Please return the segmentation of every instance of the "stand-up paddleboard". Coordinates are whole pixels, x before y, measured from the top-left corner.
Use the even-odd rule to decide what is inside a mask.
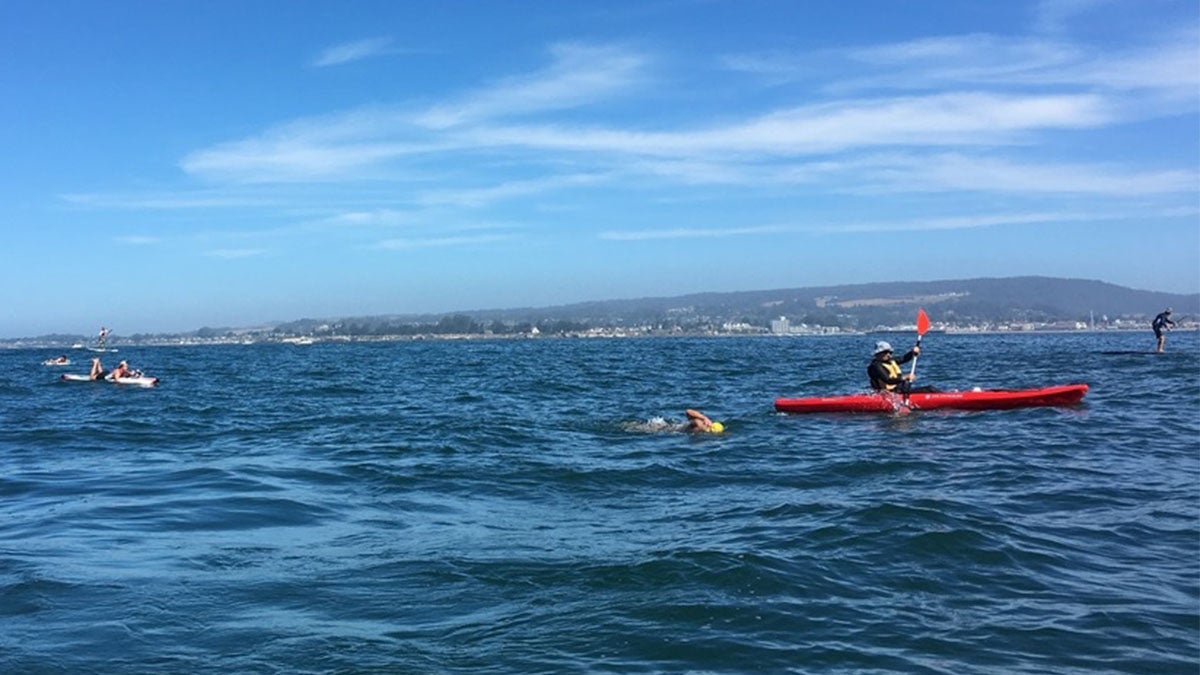
[[[143,376],[114,378],[107,376],[100,380],[92,380],[88,375],[68,374],[64,374],[59,378],[63,381],[72,382],[103,382],[123,385],[144,386],[142,387],[156,386],[160,378]]]
[[[1100,354],[1105,355],[1150,355],[1161,356],[1169,354],[1175,354],[1186,353],[1184,352],[1158,352],[1152,349],[1146,350],[1126,350],[1122,351],[1118,350],[1108,351],[1101,351]]]
[[[911,410],[953,409],[962,410],[992,410],[1047,406],[1063,406],[1078,403],[1088,391],[1087,384],[1069,384],[1034,389],[946,392],[912,393],[906,403],[900,395],[892,393],[870,393],[842,396],[799,398],[780,398],[775,400],[775,409],[780,412],[793,413],[836,413],[841,412],[864,413],[895,412]]]
[[[92,352],[103,353],[114,353],[119,352],[117,348],[90,347],[88,346],[87,350]]]
[[[109,381],[115,384],[122,385],[147,386],[155,386],[159,383],[159,378],[146,376],[133,376],[135,377],[105,378]]]

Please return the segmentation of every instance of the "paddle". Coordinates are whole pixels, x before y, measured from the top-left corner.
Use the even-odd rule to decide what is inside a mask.
[[[923,336],[930,328],[930,321],[928,316],[923,309],[918,309],[917,320],[917,328],[918,336],[916,346],[919,347]],[[910,372],[910,376],[915,377],[915,371],[919,355],[914,355]]]

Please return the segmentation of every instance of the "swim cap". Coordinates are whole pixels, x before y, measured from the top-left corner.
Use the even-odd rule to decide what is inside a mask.
[[[883,341],[879,341],[876,345],[874,353],[876,355],[880,354],[880,353],[893,351],[892,347],[889,342]]]
[[[724,427],[722,423],[718,422],[713,422],[709,430],[712,433],[716,433],[718,434],[724,432]]]

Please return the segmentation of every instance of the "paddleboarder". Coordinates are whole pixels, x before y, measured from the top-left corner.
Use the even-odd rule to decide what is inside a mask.
[[[1176,323],[1169,318],[1172,313],[1172,309],[1169,306],[1166,310],[1158,314],[1153,320],[1151,325],[1157,341],[1157,347],[1156,351],[1160,353],[1164,352],[1165,340],[1164,331],[1169,331]]]
[[[910,361],[920,353],[920,346],[915,346],[897,360],[894,356],[894,351],[889,342],[879,341],[876,345],[873,357],[867,369],[871,387],[877,391],[897,392],[907,397],[912,390],[912,383],[915,378],[915,373],[904,373],[900,365]]]
[[[137,376],[128,366],[127,361],[122,360],[119,364],[109,375],[112,379],[131,377]]]

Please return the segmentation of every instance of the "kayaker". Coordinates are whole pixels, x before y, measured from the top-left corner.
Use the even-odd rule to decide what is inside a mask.
[[[1164,352],[1165,340],[1164,330],[1170,330],[1176,323],[1169,318],[1172,313],[1172,310],[1169,306],[1166,310],[1158,314],[1151,323],[1157,342],[1157,347],[1156,351],[1160,353]]]
[[[694,431],[718,434],[724,432],[724,427],[722,423],[713,421],[700,411],[689,409],[684,412],[688,419],[687,424],[687,430]]]
[[[876,345],[873,358],[867,369],[871,387],[878,391],[898,392],[906,396],[912,391],[912,382],[915,376],[911,373],[903,373],[901,365],[911,360],[920,353],[920,346],[915,346],[898,359],[894,358],[892,345],[885,341],[879,341]]]
[[[91,369],[89,375],[89,380],[99,380],[105,378],[106,372],[103,367],[99,358],[93,358],[91,361]]]

